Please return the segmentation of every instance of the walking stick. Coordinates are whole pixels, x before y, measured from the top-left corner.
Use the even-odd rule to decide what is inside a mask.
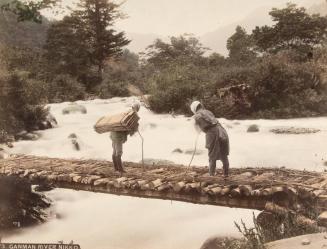
[[[196,137],[194,149],[190,162],[188,165],[187,170],[186,168],[185,175],[186,175],[191,165],[195,155],[197,148],[198,139],[200,134],[199,132]]]
[[[141,139],[142,143],[142,169],[144,172],[144,150],[143,145],[144,147],[144,141],[143,137],[139,131],[138,129],[137,131]]]

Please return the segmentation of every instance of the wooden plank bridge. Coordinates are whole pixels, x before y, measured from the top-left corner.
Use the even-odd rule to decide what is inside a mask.
[[[217,176],[208,176],[207,169],[203,167],[192,167],[188,168],[181,165],[170,166],[162,165],[145,165],[143,169],[141,164],[126,162],[124,164],[126,172],[122,175],[114,171],[110,161],[94,160],[62,159],[23,155],[13,155],[6,159],[0,160],[0,175],[17,176],[28,179],[35,184],[50,184],[57,187],[139,197],[172,200],[202,204],[262,210],[272,209],[272,204],[291,210],[300,211],[306,207],[310,206],[319,214],[327,211],[327,174],[319,172],[300,171],[283,168],[231,168],[229,179],[224,179],[219,171]]]

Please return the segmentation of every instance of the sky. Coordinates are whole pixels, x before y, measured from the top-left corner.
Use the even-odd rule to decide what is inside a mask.
[[[288,2],[292,2],[299,5],[308,6],[325,1],[323,0],[125,0],[125,3],[121,6],[121,10],[129,17],[125,19],[117,21],[116,27],[129,33],[154,34],[164,36],[178,35],[185,33],[191,33],[195,35],[200,36],[206,33],[213,31],[218,28],[241,20],[262,7],[279,7],[284,6]],[[70,5],[73,0],[61,0],[66,4]],[[47,14],[47,16],[53,17],[52,14]]]
[[[122,11],[130,17],[117,23],[119,28],[128,32],[143,33],[152,33],[165,36],[170,35],[178,35],[184,33],[191,33],[199,36],[212,31],[218,28],[241,20],[256,10],[266,6],[285,6],[290,0],[127,0],[122,6]],[[290,1],[302,5],[311,5],[314,3],[320,2],[323,0],[292,0]]]

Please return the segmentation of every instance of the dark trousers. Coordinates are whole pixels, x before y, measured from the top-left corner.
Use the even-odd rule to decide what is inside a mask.
[[[228,176],[229,172],[229,162],[228,155],[223,155],[220,160],[222,161],[223,165],[223,172],[225,176]],[[210,176],[214,176],[216,171],[216,160],[209,160],[209,172]]]

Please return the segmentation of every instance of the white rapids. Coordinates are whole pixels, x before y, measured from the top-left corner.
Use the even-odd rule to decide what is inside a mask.
[[[198,249],[207,238],[214,235],[240,235],[233,223],[242,219],[251,227],[253,211],[169,201],[144,199],[61,189],[55,189],[46,194],[55,201],[51,211],[53,215],[48,222],[42,225],[22,230],[17,234],[6,235],[2,242],[29,242],[52,243],[61,240],[65,242],[73,241],[80,244],[83,249]],[[323,171],[327,167],[323,165],[327,159],[327,117],[282,120],[234,120],[218,119],[229,132],[231,146],[230,163],[232,167],[284,167],[303,170]],[[135,98],[116,98],[105,100],[77,101],[87,108],[87,114],[77,114],[63,115],[62,111],[69,103],[51,104],[51,111],[59,123],[59,127],[40,132],[41,138],[36,141],[18,141],[10,152],[52,157],[69,158],[90,158],[111,160],[111,143],[108,134],[99,135],[92,129],[95,122],[103,115],[118,113],[129,109]],[[139,113],[140,118],[140,131],[144,138],[144,158],[168,160],[178,164],[189,165],[191,154],[171,152],[177,148],[192,153],[196,136],[192,119],[184,116],[158,115],[142,107]],[[137,133],[124,144],[123,160],[137,162],[141,161],[141,141]],[[268,131],[273,128],[292,127],[321,129],[319,133],[302,135],[277,135]],[[193,165],[207,166],[207,153],[204,147],[204,137],[202,133],[197,146],[199,154],[193,159]],[[76,151],[68,137],[72,132],[77,135],[81,151]],[[256,133],[247,133],[247,127],[252,124],[257,124],[261,130]]]

